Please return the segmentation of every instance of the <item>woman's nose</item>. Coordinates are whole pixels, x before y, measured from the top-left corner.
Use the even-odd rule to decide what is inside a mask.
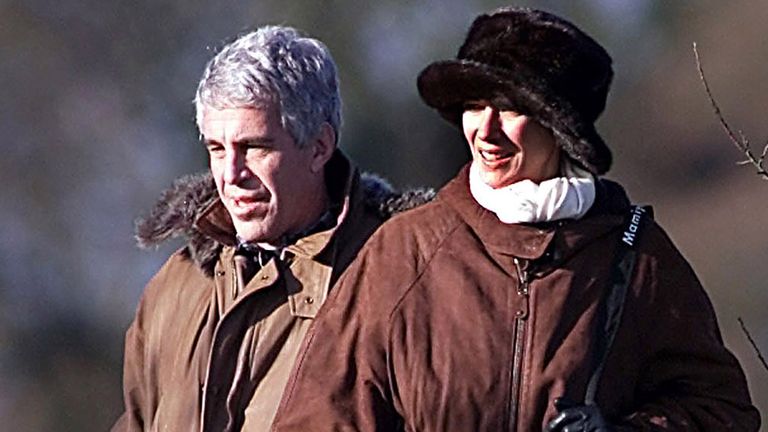
[[[498,110],[490,106],[486,106],[480,115],[480,121],[477,132],[479,138],[485,140],[494,136],[494,135],[498,129]]]

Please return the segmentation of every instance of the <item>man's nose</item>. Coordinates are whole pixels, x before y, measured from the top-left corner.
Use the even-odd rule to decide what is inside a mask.
[[[491,106],[486,106],[480,115],[480,121],[477,132],[478,138],[487,141],[492,138],[497,133],[499,125],[499,113],[497,109]]]
[[[238,184],[243,178],[245,174],[244,171],[246,168],[242,156],[235,150],[227,151],[224,161],[224,182],[231,184]]]

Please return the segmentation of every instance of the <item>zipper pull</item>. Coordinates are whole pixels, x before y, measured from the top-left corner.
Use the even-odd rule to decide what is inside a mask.
[[[529,312],[529,306],[528,302],[529,290],[529,277],[528,272],[523,268],[525,267],[517,257],[514,257],[513,260],[518,278],[517,294],[524,299],[521,302],[519,310],[515,314],[517,319],[527,319]]]
[[[522,265],[520,260],[516,257],[514,257],[513,260],[518,278],[518,293],[522,296],[527,296],[529,293],[529,277],[528,272],[524,270],[524,266]]]

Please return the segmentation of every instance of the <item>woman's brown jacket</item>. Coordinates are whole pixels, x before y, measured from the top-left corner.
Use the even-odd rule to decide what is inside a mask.
[[[504,225],[491,213],[478,206],[469,193],[466,167],[431,203],[392,218],[378,230],[337,285],[311,329],[297,361],[297,369],[284,394],[274,431],[540,431],[555,414],[553,399],[563,396],[576,401],[583,400],[587,381],[593,369],[592,351],[597,305],[609,284],[613,253],[619,245],[629,204],[620,186],[601,180],[596,204],[582,220],[546,225]],[[751,403],[744,375],[734,356],[724,347],[710,302],[691,268],[658,224],[649,223],[639,242],[639,251],[621,322],[596,395],[598,404],[609,421],[632,430],[709,431],[757,431],[760,417]]]

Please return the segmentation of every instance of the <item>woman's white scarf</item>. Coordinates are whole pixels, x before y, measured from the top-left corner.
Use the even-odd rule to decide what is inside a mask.
[[[560,171],[563,176],[549,179],[537,184],[530,180],[523,180],[501,188],[493,189],[482,181],[474,161],[470,168],[469,183],[472,196],[484,208],[495,213],[501,221],[508,224],[544,222],[565,219],[580,219],[589,209],[595,201],[595,180],[592,174],[569,161],[567,157],[562,157]]]

